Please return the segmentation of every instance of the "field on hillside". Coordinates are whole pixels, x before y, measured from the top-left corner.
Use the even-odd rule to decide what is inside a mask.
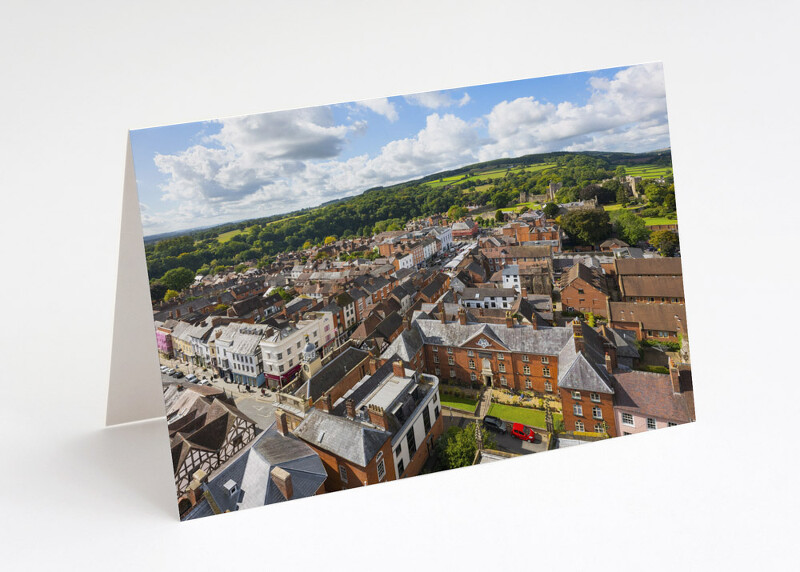
[[[504,178],[509,170],[508,168],[501,168],[488,171],[478,172],[471,176],[465,177],[463,174],[444,178],[437,180],[425,183],[428,187],[439,188],[451,184],[460,183],[472,179],[492,180]],[[523,167],[515,167],[511,169],[512,174],[524,171],[529,172],[539,172],[556,166],[556,163],[544,163]],[[475,188],[484,188],[485,186]]]
[[[669,167],[653,165],[639,165],[637,166],[631,166],[625,167],[626,174],[631,176],[640,177],[644,179],[652,179],[666,176],[671,173],[672,169]]]
[[[217,238],[220,243],[224,243],[229,241],[235,236],[239,234],[245,234],[245,230],[238,229],[230,231],[220,234]]]

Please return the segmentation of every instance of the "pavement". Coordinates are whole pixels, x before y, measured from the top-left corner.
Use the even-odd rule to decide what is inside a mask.
[[[275,421],[274,412],[274,393],[262,396],[260,389],[254,389],[251,393],[239,388],[238,384],[230,382],[214,376],[211,368],[204,371],[202,367],[181,362],[177,360],[160,358],[160,364],[182,371],[186,375],[192,373],[200,379],[207,379],[211,386],[222,389],[232,396],[237,406],[242,412],[253,420],[260,429],[267,429]],[[162,373],[162,379],[166,381],[186,382],[185,377],[178,379]]]

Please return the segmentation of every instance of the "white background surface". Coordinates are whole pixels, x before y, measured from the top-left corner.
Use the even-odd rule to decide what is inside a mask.
[[[798,145],[796,3],[764,2],[490,2],[285,2],[239,7],[219,2],[77,2],[6,2],[0,21],[0,158],[3,327],[0,332],[2,394],[0,422],[0,553],[5,570],[80,570],[285,569],[398,569],[571,570],[788,569],[796,567],[797,466],[796,407],[798,400],[796,278]],[[126,129],[655,61],[664,61],[690,328],[698,421],[693,425],[572,449],[181,524],[177,521],[171,466],[163,421],[104,430]]]

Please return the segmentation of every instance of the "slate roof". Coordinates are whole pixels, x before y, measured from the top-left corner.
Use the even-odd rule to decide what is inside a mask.
[[[439,274],[427,285],[421,289],[420,293],[424,296],[429,298],[434,296],[443,286],[446,281],[445,275]]]
[[[314,403],[326,392],[336,385],[343,377],[357,366],[361,362],[369,357],[369,352],[359,349],[353,347],[349,347],[335,358],[323,367],[309,379],[306,385],[306,393],[305,397],[311,399]]]
[[[517,294],[516,290],[512,288],[465,288],[462,294],[462,299],[469,300],[482,300],[488,297],[492,298],[497,297],[508,297],[515,298]]]
[[[418,329],[413,327],[409,330],[404,330],[388,347],[381,356],[381,358],[388,359],[396,356],[405,362],[410,362],[423,346],[423,342],[422,337]]]
[[[394,311],[389,314],[377,325],[375,329],[368,337],[368,339],[378,337],[382,337],[388,340],[396,331],[402,327],[403,319],[401,315],[398,312]]]
[[[636,337],[635,333],[627,330],[620,330],[604,326],[603,333],[608,340],[616,347],[618,357],[624,357],[638,359],[639,355],[635,341]]]
[[[294,433],[297,437],[316,447],[330,452],[361,467],[365,467],[375,456],[384,444],[391,436],[390,432],[369,427],[357,422],[312,408],[303,421],[296,429]]]
[[[233,342],[230,348],[230,352],[242,355],[250,355],[255,353],[258,347],[259,343],[263,338],[269,327],[265,325],[247,324],[237,324],[233,332]]]
[[[605,361],[604,338],[584,322],[580,322],[580,329],[583,349],[580,353],[576,351],[573,325],[568,326],[572,335],[559,354],[558,365],[558,385],[562,388],[610,394],[614,394],[613,376],[605,369]]]
[[[215,472],[206,487],[221,512],[232,511],[287,501],[271,477],[271,470],[277,465],[291,474],[293,492],[291,500],[313,496],[327,478],[327,473],[317,453],[301,440],[291,435],[280,435],[274,423],[235,457],[227,462]],[[188,520],[215,514],[209,502],[203,498],[183,519]],[[237,485],[237,492],[231,496],[224,485],[232,481]]]
[[[423,342],[439,345],[452,346],[457,347],[462,345],[479,334],[483,334],[498,341],[510,350],[517,352],[544,355],[558,355],[572,335],[572,328],[548,328],[535,330],[531,327],[519,326],[508,328],[503,324],[470,323],[463,325],[456,322],[449,322],[443,325],[440,320],[425,319],[423,313],[415,313],[413,322],[419,329]]]
[[[639,371],[615,373],[616,383],[615,409],[638,413],[644,416],[654,417],[678,423],[685,423],[693,421],[693,416],[690,412],[687,396],[682,393],[674,393],[670,375]]]
[[[285,307],[287,314],[292,314],[299,311],[313,303],[309,298],[297,297],[287,303]]]

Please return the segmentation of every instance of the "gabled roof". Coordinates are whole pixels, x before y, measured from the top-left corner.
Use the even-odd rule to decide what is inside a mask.
[[[395,355],[405,362],[410,362],[423,346],[423,341],[419,331],[417,328],[412,327],[410,330],[404,330],[387,348],[382,354],[380,358],[387,359],[391,358]]]
[[[207,490],[220,512],[233,511],[287,501],[271,477],[272,468],[279,467],[290,473],[293,491],[292,500],[313,496],[326,480],[327,473],[317,453],[301,440],[291,435],[280,435],[274,423],[240,453],[217,470],[207,484]],[[203,498],[183,519],[188,520],[216,513],[207,499]],[[236,491],[232,496],[225,486],[231,482],[236,485]]]
[[[605,277],[599,269],[590,268],[580,262],[572,266],[566,274],[561,277],[560,285],[562,289],[568,286],[578,279],[582,280],[602,293],[608,295],[608,288]]]
[[[615,409],[637,413],[679,423],[686,423],[694,420],[693,415],[690,409],[687,396],[682,393],[674,393],[673,386],[669,375],[639,371],[619,372],[615,374],[617,389],[615,399]]]
[[[349,347],[344,351],[314,374],[307,382],[305,397],[315,402],[326,392],[335,386],[346,375],[360,363],[369,357],[369,352],[359,349],[353,347]]]
[[[392,436],[389,432],[364,425],[360,422],[341,417],[312,408],[293,433],[299,438],[313,446],[324,450],[353,463],[361,467],[366,467],[375,456],[384,444]]]
[[[463,326],[457,322],[449,322],[443,325],[440,320],[432,320],[425,314],[421,312],[415,312],[412,323],[418,327],[424,342],[439,345],[458,347],[470,340],[480,331],[486,332],[490,330],[494,339],[513,351],[517,352],[544,355],[558,355],[572,334],[571,328],[551,328],[535,329],[525,326],[516,326],[508,329],[504,324],[469,323]]]

